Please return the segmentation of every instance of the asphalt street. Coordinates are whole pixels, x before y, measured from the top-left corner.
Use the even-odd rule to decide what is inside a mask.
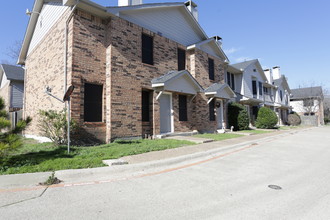
[[[141,175],[133,175],[129,178],[124,178],[96,184],[75,185],[64,187],[52,187],[38,190],[24,191],[0,192],[0,219],[330,219],[330,126],[306,130],[229,150],[215,157],[200,158],[192,163]]]

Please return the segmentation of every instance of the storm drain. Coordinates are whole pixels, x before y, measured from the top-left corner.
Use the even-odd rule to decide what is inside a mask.
[[[276,190],[280,190],[283,188],[277,185],[268,185],[269,188]]]

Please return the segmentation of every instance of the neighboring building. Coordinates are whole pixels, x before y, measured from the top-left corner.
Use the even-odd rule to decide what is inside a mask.
[[[22,118],[23,101],[24,85],[24,69],[21,67],[10,65],[4,64],[0,64],[0,96],[4,99],[6,107],[5,109],[9,112],[9,114],[12,126],[15,127],[18,120]]]
[[[227,72],[226,81],[236,93],[237,95],[236,101],[246,106],[248,111],[250,115],[250,121],[253,126],[257,117],[258,109],[263,106],[264,100],[264,86],[267,81],[267,78],[258,60],[254,59],[255,60],[251,60],[235,64],[230,65]]]
[[[293,107],[293,111],[297,112],[301,117],[302,121],[302,124],[311,125],[323,125],[324,123],[324,98],[323,94],[322,87],[318,86],[320,87],[310,87],[294,89],[291,90],[292,94],[290,98],[292,107]]]
[[[226,101],[236,96],[224,80],[229,61],[221,47],[221,39],[217,37],[208,37],[198,23],[197,5],[190,1],[183,3],[142,4],[142,0],[132,1],[119,0],[120,7],[104,7],[87,0],[74,1],[70,0],[36,0],[26,33],[19,59],[20,64],[25,65],[26,72],[24,114],[33,118],[31,126],[26,130],[26,134],[37,135],[39,131],[37,125],[39,109],[48,110],[61,110],[66,106],[44,92],[46,87],[51,88],[53,96],[62,97],[69,85],[76,86],[71,98],[71,117],[78,122],[80,126],[103,141],[108,142],[117,138],[154,136],[170,133],[185,132],[196,130],[203,132],[213,132],[226,126]]]
[[[330,121],[330,95],[324,95],[324,117],[325,123],[329,123]]]
[[[273,85],[275,85],[275,111],[278,116],[279,120],[279,125],[286,125],[288,121],[288,115],[291,111],[290,100],[291,89],[290,89],[287,78],[286,79],[285,75],[282,75],[280,71],[280,67],[273,67],[272,69]]]

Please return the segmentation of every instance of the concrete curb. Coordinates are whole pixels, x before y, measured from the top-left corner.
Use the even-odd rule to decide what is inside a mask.
[[[91,168],[83,169],[61,170],[55,172],[55,176],[64,182],[64,184],[76,183],[107,180],[115,178],[124,178],[128,176],[137,175],[157,170],[168,169],[175,166],[176,167],[195,162],[199,160],[211,158],[235,150],[251,145],[260,144],[265,141],[284,136],[312,129],[313,128],[307,128],[308,129],[291,130],[282,133],[264,137],[250,141],[246,141],[232,145],[224,146],[209,150],[180,156],[166,159],[133,164],[120,165],[107,167]],[[31,173],[7,175],[0,175],[0,192],[9,189],[28,187],[36,187],[39,182],[44,182],[53,172],[43,172],[41,173]]]

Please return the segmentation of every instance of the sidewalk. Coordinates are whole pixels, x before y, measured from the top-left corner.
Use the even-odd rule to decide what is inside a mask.
[[[120,159],[129,163],[126,165],[119,165],[115,166],[85,169],[66,170],[56,171],[54,175],[62,181],[61,186],[68,186],[73,184],[80,185],[98,182],[110,182],[115,180],[128,178],[137,175],[144,175],[149,172],[158,172],[163,169],[167,169],[181,166],[211,157],[248,146],[262,143],[283,136],[289,135],[306,130],[312,129],[314,128],[306,128],[300,129],[284,130],[261,134],[245,136],[239,138],[229,139],[221,141],[209,142],[191,146],[187,146],[178,148],[152,152],[120,158]],[[39,183],[45,181],[51,174],[51,172],[46,172],[42,173],[23,174],[5,175],[0,175],[0,192],[26,190],[36,188],[40,189]]]

